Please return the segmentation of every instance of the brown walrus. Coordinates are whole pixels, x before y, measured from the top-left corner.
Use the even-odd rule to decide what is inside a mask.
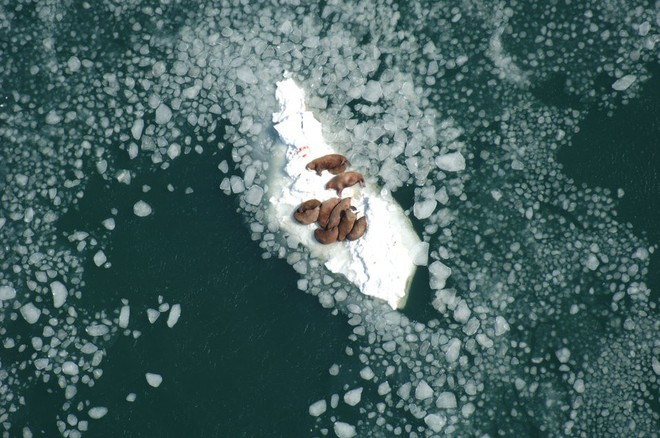
[[[317,228],[314,232],[315,239],[319,242],[323,244],[329,244],[333,243],[337,241],[338,232],[338,228],[337,227],[330,229]]]
[[[318,223],[322,228],[326,228],[329,218],[331,213],[335,207],[341,200],[340,198],[332,198],[325,201],[321,204],[319,213],[318,218]]]
[[[317,220],[319,215],[321,203],[318,199],[311,199],[304,202],[295,210],[294,214],[294,218],[301,224],[306,225],[313,223]]]
[[[335,206],[330,215],[327,224],[325,228],[329,229],[337,227],[339,225],[341,218],[341,212],[345,210],[350,209],[351,205],[351,197],[343,199]]]
[[[338,226],[338,236],[336,240],[343,241],[353,228],[356,220],[356,214],[351,208],[341,211],[341,218],[340,222]]]
[[[367,223],[366,218],[367,217],[363,216],[356,220],[351,231],[346,235],[346,240],[353,241],[358,239],[363,236],[367,229]]]
[[[341,196],[341,193],[344,188],[352,186],[359,183],[363,188],[365,184],[364,177],[359,172],[350,171],[338,175],[329,180],[325,187],[327,189],[333,189],[337,191],[338,196]]]
[[[344,155],[336,154],[329,154],[313,160],[306,165],[306,169],[315,171],[320,176],[323,170],[327,170],[332,174],[336,175],[345,171],[350,163]]]

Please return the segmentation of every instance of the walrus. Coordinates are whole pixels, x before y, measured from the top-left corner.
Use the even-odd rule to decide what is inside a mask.
[[[321,204],[319,213],[318,218],[318,223],[322,228],[326,228],[329,218],[331,213],[335,207],[341,200],[340,198],[332,198],[325,201]]]
[[[363,216],[356,220],[351,230],[346,236],[346,240],[353,241],[358,239],[363,236],[367,229],[367,223],[366,218],[367,217]]]
[[[338,226],[338,234],[337,241],[343,241],[353,228],[356,220],[356,213],[352,209],[354,207],[341,211],[341,219]]]
[[[294,214],[294,218],[301,224],[306,225],[316,222],[318,218],[320,210],[321,202],[316,199],[311,199],[304,202],[295,210]]]
[[[323,170],[326,170],[332,174],[336,175],[344,172],[350,163],[344,155],[336,154],[329,154],[313,160],[306,165],[306,169],[315,171],[320,176]]]
[[[350,171],[338,175],[329,180],[325,187],[327,189],[333,189],[337,191],[338,196],[341,196],[341,193],[344,188],[352,186],[358,183],[364,188],[365,183],[364,178],[361,173]]]
[[[333,243],[337,241],[338,231],[338,227],[329,229],[317,228],[314,232],[314,236],[317,241],[323,244],[329,244]]]
[[[351,198],[349,197],[343,199],[335,206],[330,215],[326,226],[324,227],[327,229],[335,228],[339,225],[341,218],[341,212],[345,210],[350,209],[351,205]]]

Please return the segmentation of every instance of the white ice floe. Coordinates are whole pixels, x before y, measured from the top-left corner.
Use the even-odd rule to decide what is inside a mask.
[[[95,419],[99,419],[103,417],[107,414],[108,410],[106,407],[93,407],[89,409],[88,414],[90,418]]]
[[[320,400],[313,403],[309,406],[309,414],[312,416],[317,417],[323,414],[327,409],[327,404],[325,400]]]
[[[154,373],[146,373],[145,376],[148,384],[153,387],[156,388],[161,384],[163,379],[161,375]]]
[[[36,307],[33,303],[29,302],[20,308],[20,312],[24,319],[30,324],[34,324],[39,318],[41,314],[41,310]]]
[[[401,308],[405,303],[407,292],[416,268],[415,262],[426,264],[426,257],[419,252],[424,249],[409,220],[387,190],[377,188],[368,174],[365,188],[355,186],[344,190],[342,196],[352,198],[352,205],[367,218],[368,228],[363,237],[355,241],[323,245],[317,242],[313,235],[314,225],[304,226],[297,223],[292,217],[293,210],[303,201],[313,198],[323,201],[336,196],[335,192],[324,188],[327,181],[333,176],[326,172],[321,177],[304,167],[311,160],[327,154],[336,153],[323,139],[321,125],[310,111],[305,110],[304,93],[291,78],[278,82],[276,95],[281,107],[280,112],[273,114],[274,126],[286,148],[285,153],[273,158],[274,164],[271,168],[270,193],[271,213],[282,229],[298,240],[333,273],[344,275],[348,280],[357,285],[362,293],[385,300],[393,308]],[[376,98],[379,92],[375,88],[368,90],[369,98]]]
[[[181,313],[181,308],[180,304],[174,304],[171,308],[168,317],[167,322],[166,322],[168,327],[171,328],[177,323],[180,317]]]
[[[338,438],[351,438],[356,436],[357,434],[355,427],[347,423],[338,421],[334,423],[333,429],[335,433]]]
[[[7,300],[15,298],[16,294],[16,290],[11,286],[0,286],[0,301],[3,300]]]
[[[68,292],[66,287],[62,283],[58,281],[53,281],[50,286],[53,298],[53,302],[55,309],[60,307],[66,302]]]
[[[151,214],[152,210],[151,206],[145,202],[141,200],[134,204],[133,211],[136,216],[141,217],[145,217]]]

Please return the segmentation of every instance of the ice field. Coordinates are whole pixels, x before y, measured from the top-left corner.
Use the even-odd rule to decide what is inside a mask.
[[[659,161],[656,151],[634,149],[635,139],[658,138],[658,4],[636,1],[485,2],[405,1],[111,1],[92,2],[0,0],[0,243],[0,423],[3,436],[178,436],[185,431],[202,436],[614,436],[657,436],[660,425],[658,390],[660,364],[657,271]],[[288,77],[304,92],[304,109],[319,122],[324,148],[345,155],[368,180],[357,200],[382,199],[395,220],[349,245],[335,244],[343,258],[312,246],[283,219],[301,199],[288,197],[285,184],[286,140],[272,115],[282,111],[276,85]],[[627,134],[615,147],[613,180],[593,178],[608,150],[601,135],[611,124]],[[382,247],[387,228],[403,238],[403,247]],[[227,365],[237,351],[252,360]],[[589,150],[579,160],[566,158],[581,147]],[[359,272],[355,261],[374,264]]]

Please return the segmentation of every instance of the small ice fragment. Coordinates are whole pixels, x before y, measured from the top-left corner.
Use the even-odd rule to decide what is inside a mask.
[[[563,347],[556,351],[555,354],[560,363],[566,363],[569,361],[571,353],[569,349],[565,347]]]
[[[167,326],[171,328],[178,322],[181,312],[181,308],[180,304],[174,304],[171,308],[168,317],[167,322]]]
[[[157,310],[149,308],[148,310],[147,308],[147,315],[149,322],[153,324],[158,318],[160,316],[160,312]]]
[[[145,217],[151,214],[152,213],[152,209],[150,205],[145,202],[141,200],[134,204],[133,209],[134,214],[139,217]]]
[[[181,151],[181,146],[178,144],[174,143],[169,146],[167,150],[167,154],[170,159],[174,159],[180,155]]]
[[[465,301],[461,300],[458,304],[454,310],[453,316],[456,321],[460,323],[466,323],[469,319],[471,315],[471,311]]]
[[[80,59],[75,56],[72,56],[68,59],[67,64],[68,68],[72,71],[70,72],[75,72],[79,70],[81,66],[81,62]]]
[[[34,324],[39,318],[41,314],[41,310],[36,307],[33,303],[29,302],[20,308],[20,312],[24,319],[30,324]]]
[[[413,209],[414,216],[418,219],[425,219],[431,216],[437,205],[437,201],[432,198],[415,202]]]
[[[87,334],[91,336],[102,336],[108,333],[109,333],[109,329],[106,325],[102,324],[95,324],[88,326],[86,329]]]
[[[368,366],[366,366],[360,371],[360,375],[362,379],[366,380],[370,380],[374,378],[375,375],[372,369]]]
[[[134,402],[136,399],[136,394],[134,393],[129,393],[126,397],[126,401],[130,402]]]
[[[497,316],[495,320],[495,336],[499,336],[509,331],[510,327],[508,323],[505,318],[501,316]]]
[[[386,395],[387,394],[391,392],[391,388],[388,381],[384,381],[386,382],[381,383],[378,388],[377,391],[380,396]]]
[[[652,368],[654,372],[656,375],[660,375],[660,361],[655,357],[653,357],[652,360]]]
[[[476,335],[476,339],[477,341],[482,347],[487,348],[491,348],[494,344],[492,340],[486,335],[482,333],[480,333]]]
[[[238,78],[246,83],[251,84],[255,84],[259,81],[249,66],[245,65],[239,67],[236,71]]]
[[[637,79],[635,75],[625,75],[616,81],[612,84],[612,88],[616,91],[623,91],[630,87],[635,81]]]
[[[599,261],[597,257],[593,254],[589,254],[585,262],[585,266],[589,269],[593,271],[595,271],[598,267],[600,262]]]
[[[351,406],[355,406],[361,401],[361,397],[363,389],[364,388],[360,387],[349,391],[348,392],[344,394],[344,402],[349,405]]]
[[[366,85],[362,93],[362,97],[366,100],[373,103],[377,102],[383,95],[383,91],[381,86],[379,82],[371,80],[369,80]]]
[[[144,126],[144,122],[143,119],[136,119],[133,124],[132,128],[131,129],[131,133],[134,139],[136,140],[140,140],[143,130]]]
[[[327,409],[327,404],[325,400],[320,400],[313,403],[313,404],[309,406],[309,414],[312,416],[317,417],[323,414]]]
[[[0,301],[3,300],[7,300],[15,298],[16,294],[16,290],[11,286],[0,286]]]
[[[69,361],[67,361],[63,363],[62,368],[62,372],[67,375],[73,376],[78,374],[79,373],[79,369],[78,365],[73,362]]]
[[[413,250],[413,263],[417,266],[425,266],[428,264],[428,260],[429,242],[420,242],[416,244]]]
[[[429,414],[424,417],[424,422],[430,427],[432,431],[436,432],[440,432],[445,425],[447,421],[445,417],[435,414]]]
[[[263,197],[264,191],[260,186],[253,185],[246,193],[245,198],[246,202],[253,205],[259,205]]]
[[[127,328],[129,323],[130,313],[130,307],[127,305],[123,305],[120,311],[119,320],[119,327],[123,328]]]
[[[454,409],[457,407],[457,403],[455,395],[451,392],[447,391],[440,393],[436,401],[436,407],[444,409]]]
[[[451,274],[451,269],[438,260],[429,265],[430,281],[430,287],[433,289],[439,290],[444,288],[447,279]]]
[[[155,118],[155,122],[160,125],[165,124],[171,120],[172,114],[171,110],[168,106],[163,103],[156,109]]]
[[[435,160],[436,165],[441,169],[447,171],[455,172],[464,170],[466,165],[465,159],[460,152],[454,152],[450,153],[436,157]]]
[[[107,258],[105,254],[102,250],[98,250],[95,254],[93,258],[94,264],[98,267],[102,266],[107,260]]]
[[[109,218],[102,221],[102,225],[108,230],[114,230],[115,226],[115,222],[114,218]]]
[[[425,380],[421,380],[417,386],[415,390],[415,398],[419,400],[424,400],[432,397],[434,392],[433,390],[428,384]]]
[[[351,438],[357,435],[355,427],[347,423],[338,421],[335,422],[333,427],[334,431],[338,438]]]
[[[153,373],[146,373],[145,375],[148,384],[153,387],[156,388],[161,384],[163,379],[161,375]]]
[[[446,360],[451,363],[456,361],[459,357],[461,345],[461,341],[455,338],[453,338],[450,342],[445,354]]]
[[[107,414],[108,410],[106,407],[92,407],[88,412],[89,417],[93,419],[99,419],[103,417]]]
[[[61,307],[66,301],[68,292],[66,287],[60,281],[55,281],[50,284],[51,291],[53,298],[54,307],[57,308]]]

